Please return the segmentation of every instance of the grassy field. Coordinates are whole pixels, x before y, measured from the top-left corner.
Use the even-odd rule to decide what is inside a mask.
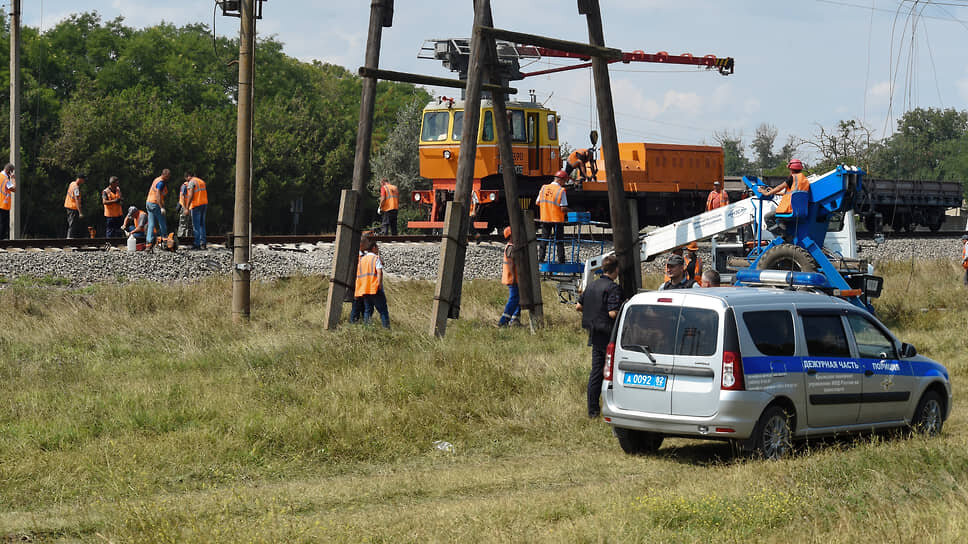
[[[246,327],[231,324],[228,279],[176,286],[141,283],[67,290],[52,278],[4,284],[0,303],[0,542],[519,542],[953,542],[968,538],[968,421],[960,403],[968,367],[968,296],[952,263],[906,263],[880,267],[887,280],[877,311],[898,336],[951,369],[956,405],[942,435],[934,439],[869,437],[809,445],[791,459],[775,462],[733,458],[724,443],[668,439],[656,457],[624,456],[604,422],[585,419],[584,392],[590,356],[572,307],[557,304],[550,288],[545,293],[549,326],[536,334],[493,327],[507,294],[497,282],[474,281],[465,287],[462,320],[452,321],[444,341],[427,337],[433,286],[428,282],[395,282],[387,287],[393,330],[350,325],[332,333],[323,330],[326,283],[318,278],[296,278],[253,286],[253,319]],[[439,451],[432,444],[440,439],[453,443],[453,452]]]

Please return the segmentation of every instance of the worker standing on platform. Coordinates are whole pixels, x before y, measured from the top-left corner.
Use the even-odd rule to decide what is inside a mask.
[[[511,238],[512,231],[510,226],[506,226],[503,232],[506,243],[503,253],[502,276],[502,284],[507,286],[509,294],[506,305],[498,323],[499,328],[519,323],[520,316],[519,293],[517,281],[517,269],[512,257],[513,245]]]
[[[686,248],[686,254],[684,258],[685,265],[684,268],[685,275],[692,281],[700,286],[703,286],[702,282],[703,264],[701,259],[698,255],[698,244],[695,242],[691,242]]]
[[[164,200],[168,191],[167,186],[167,182],[170,177],[170,170],[166,168],[162,170],[161,175],[154,179],[150,186],[146,201],[146,211],[148,215],[148,219],[146,241],[146,249],[150,251],[153,247],[154,242],[156,235],[156,225],[158,228],[158,237],[163,238],[167,237],[167,225],[165,217]]]
[[[587,149],[579,149],[574,151],[568,156],[565,167],[565,172],[568,177],[573,171],[577,169],[579,173],[579,178],[582,182],[590,179],[585,167],[586,162],[590,163],[590,167],[593,178],[597,173],[597,169],[594,160],[594,151]]]
[[[792,191],[809,191],[809,182],[805,174],[802,173],[803,165],[799,159],[791,159],[788,164],[791,175],[778,185],[770,190],[762,194],[765,196],[772,196],[778,194],[783,193],[783,197],[775,210],[771,211],[764,215],[764,219],[768,230],[775,235],[779,235],[779,227],[776,223],[776,214],[792,213]]]
[[[387,178],[382,178],[381,181],[379,205],[379,209],[382,216],[381,227],[383,235],[398,235],[398,230],[397,220],[399,208],[399,191],[397,187],[389,182]]]
[[[564,244],[563,240],[564,232],[565,214],[568,212],[566,190],[561,186],[560,181],[568,178],[568,174],[563,170],[559,170],[551,182],[542,186],[539,191],[537,202],[539,209],[539,219],[542,223],[542,235],[544,239],[539,248],[539,262],[544,262],[549,241],[553,236],[556,242],[557,262],[560,264],[564,262]]]
[[[205,182],[195,175],[194,171],[185,171],[185,178],[188,185],[186,199],[191,217],[192,227],[194,238],[193,249],[207,249],[207,241],[206,220],[208,199],[207,194],[207,188]]]
[[[80,187],[86,180],[86,174],[78,174],[75,180],[69,184],[68,190],[65,199],[64,205],[67,215],[67,239],[76,238],[81,230],[80,219],[84,218],[82,206]]]
[[[721,185],[720,181],[713,181],[714,189],[709,194],[707,198],[706,211],[710,211],[724,206],[730,203],[728,195]]]
[[[122,237],[121,225],[123,220],[122,205],[122,194],[119,187],[119,180],[117,176],[111,176],[109,179],[109,185],[101,193],[104,217],[105,217],[105,238],[112,238]]]
[[[0,173],[0,240],[5,240],[9,238],[9,217],[12,199],[12,195],[16,190],[16,180],[14,172],[15,168],[12,163],[7,163]]]

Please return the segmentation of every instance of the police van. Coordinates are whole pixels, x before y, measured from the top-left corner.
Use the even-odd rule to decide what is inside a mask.
[[[914,346],[899,341],[873,315],[839,298],[824,293],[766,287],[727,287],[719,288],[656,291],[637,294],[625,304],[614,326],[605,364],[602,413],[626,453],[638,454],[656,451],[666,436],[729,440],[741,449],[774,459],[789,453],[795,439],[904,426],[927,435],[938,434],[950,412],[952,396],[948,370],[941,364],[918,354]],[[795,285],[797,273],[788,271],[787,284]]]

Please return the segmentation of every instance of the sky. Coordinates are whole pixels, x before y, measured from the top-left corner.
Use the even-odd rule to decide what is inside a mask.
[[[735,58],[735,73],[727,76],[693,67],[642,63],[610,65],[610,75],[619,140],[704,145],[716,145],[716,134],[739,135],[748,146],[757,127],[765,123],[778,129],[777,149],[790,137],[815,141],[822,127],[829,132],[841,120],[859,120],[879,138],[891,135],[902,112],[918,107],[968,108],[968,0],[777,0],[717,1],[601,0],[606,46],[624,50]],[[287,54],[304,61],[317,60],[342,66],[354,73],[363,63],[370,7],[368,0],[268,0],[257,29],[261,36],[275,36]],[[392,27],[384,28],[380,68],[454,78],[438,61],[416,58],[424,40],[469,37],[472,25],[472,1],[429,2],[420,0],[396,0]],[[105,21],[121,15],[129,27],[145,27],[164,21],[178,25],[213,22],[213,0],[30,0],[23,3],[23,24],[44,30],[78,11],[97,11]],[[586,145],[589,130],[597,127],[591,69],[534,77],[512,83],[522,100],[534,89],[538,101],[560,112],[560,138],[574,148]],[[578,14],[576,0],[491,0],[495,27],[575,41],[588,41],[585,17]],[[218,35],[238,36],[239,20],[218,15],[214,22]],[[563,59],[539,59],[522,71],[536,71],[569,63]],[[454,96],[454,89],[428,88],[437,95]],[[803,145],[797,154],[810,159],[810,145]]]

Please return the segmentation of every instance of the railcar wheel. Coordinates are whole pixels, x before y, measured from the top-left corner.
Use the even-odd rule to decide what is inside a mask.
[[[760,259],[757,265],[757,269],[785,270],[805,272],[814,272],[818,270],[818,266],[815,260],[804,248],[788,244],[784,244],[769,249]]]

